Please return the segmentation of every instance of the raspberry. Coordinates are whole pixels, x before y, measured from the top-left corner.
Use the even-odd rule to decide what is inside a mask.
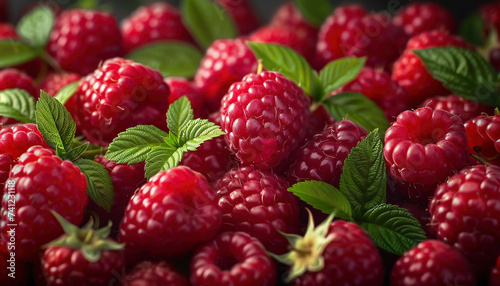
[[[312,25],[307,22],[304,18],[301,13],[292,2],[288,2],[283,4],[277,9],[272,18],[270,25],[284,27],[286,27],[294,31],[300,38],[304,38],[313,43],[316,43],[319,29]]]
[[[127,274],[120,282],[125,286],[134,286],[157,285],[182,286],[189,286],[189,280],[185,277],[171,265],[165,261],[159,262],[144,261],[138,264],[131,270]]]
[[[344,92],[356,92],[361,93],[376,103],[384,112],[387,118],[392,121],[403,111],[408,110],[408,105],[405,103],[406,93],[403,88],[391,79],[391,75],[385,71],[373,69],[374,68],[364,67],[359,74],[354,80],[337,90],[337,93]]]
[[[496,31],[500,31],[500,3],[499,1],[495,1],[491,3],[486,3],[480,6],[479,11],[479,13],[481,17],[484,21],[484,26],[486,30],[489,30],[492,25]]]
[[[250,165],[258,169],[264,170],[272,168],[285,158],[298,146],[305,134],[304,128],[309,114],[308,99],[301,88],[278,72],[265,71],[259,74],[249,74],[240,81],[232,85],[222,100],[221,115],[221,125],[230,149],[244,165]]]
[[[292,164],[287,172],[288,181],[292,184],[302,181],[311,180],[319,180],[330,184],[338,188],[342,171],[343,164],[349,153],[367,134],[365,130],[347,119],[327,126],[323,132],[314,136],[312,140],[298,150],[296,156],[296,161]]]
[[[80,80],[81,77],[77,74],[71,73],[49,73],[42,81],[39,85],[39,88],[47,93],[52,96],[55,96],[60,89],[73,82]],[[70,113],[75,120],[76,116],[76,97],[72,95],[64,105]],[[76,131],[79,133],[81,131]]]
[[[389,17],[384,14],[367,14],[363,8],[357,5],[349,6],[338,8],[325,20],[320,29],[318,36],[318,42],[316,48],[316,64],[318,68],[322,67],[333,60],[347,56],[363,57],[367,57],[366,65],[372,67],[382,67],[390,72],[393,64],[404,50],[408,37],[402,29],[392,24]]]
[[[16,239],[16,258],[32,261],[37,260],[41,246],[53,240],[64,232],[50,210],[54,210],[73,224],[80,224],[88,199],[86,191],[87,183],[85,175],[74,165],[69,161],[63,161],[58,157],[54,155],[52,150],[38,146],[33,146],[20,156],[18,162],[12,169],[8,180],[16,180],[13,185],[6,184],[2,201],[0,228],[4,238],[10,237],[8,233],[10,229],[7,222],[11,197],[10,193],[15,192],[15,205],[14,216],[17,226],[15,231]]]
[[[0,39],[4,40],[7,39],[17,39],[18,37],[15,27],[8,23],[0,23]],[[1,4],[1,0],[0,2]]]
[[[181,15],[177,8],[165,3],[158,2],[139,7],[131,16],[124,20],[121,26],[121,31],[123,38],[123,46],[126,53],[139,47],[152,42],[162,40],[173,40],[194,43],[193,39],[182,22]]]
[[[421,107],[425,106],[434,109],[441,109],[445,110],[449,112],[453,115],[457,115],[465,122],[483,113],[492,114],[494,108],[474,102],[453,94],[446,96],[438,96],[429,98],[422,103]]]
[[[471,265],[467,262],[457,250],[441,241],[435,240],[427,240],[420,243],[405,253],[396,263],[391,273],[391,286],[410,285],[423,285],[428,286],[451,285],[476,285],[476,280]]]
[[[500,255],[497,260],[495,265],[491,271],[489,279],[489,286],[496,286],[500,285]]]
[[[0,243],[0,285],[8,285],[19,286],[28,285],[28,280],[29,274],[27,264],[11,256],[13,250],[12,246],[9,248],[4,245],[4,243]],[[10,273],[14,273],[14,277],[8,276],[13,274]]]
[[[411,37],[415,36],[423,32],[426,32],[434,30],[440,30],[445,31],[451,34],[455,33],[456,29],[456,23],[452,14],[442,6],[440,4],[429,2],[420,3],[416,2],[407,5],[392,20],[393,24],[400,27]]]
[[[65,71],[79,74],[84,76],[96,69],[101,62],[107,59],[120,56],[122,55],[122,40],[120,31],[116,20],[111,14],[88,10],[77,9],[65,11],[57,17],[55,24],[48,43],[47,49],[49,53],[59,64]]]
[[[215,0],[224,7],[234,21],[238,29],[240,35],[247,35],[260,26],[260,21],[250,3],[246,0]]]
[[[259,241],[246,233],[240,232],[224,232],[216,237],[210,242],[203,245],[196,250],[192,259],[190,268],[191,276],[191,284],[194,286],[242,285],[253,285],[270,286],[275,285],[276,279],[276,267],[273,261],[266,253],[265,249]]]
[[[449,34],[441,29],[425,32],[411,38],[408,42],[406,49],[402,56],[394,63],[392,74],[392,78],[407,91],[407,102],[412,106],[417,106],[426,99],[434,96],[451,94],[444,86],[442,83],[433,78],[428,72],[422,61],[411,51],[414,49],[419,49],[435,47],[450,46],[456,46],[466,48],[470,48],[467,43],[460,38]]]
[[[477,165],[462,170],[458,173],[449,178],[447,182],[443,183],[436,189],[434,197],[430,203],[429,208],[431,215],[431,226],[433,230],[437,234],[437,238],[458,249],[474,268],[478,278],[488,275],[490,270],[495,264],[496,259],[500,254],[500,209],[498,205],[500,198],[500,167],[492,165],[491,166]]]
[[[498,114],[493,116],[481,115],[474,118],[468,121],[464,124],[468,141],[468,151],[472,154],[478,155],[491,164],[500,165],[500,114]]]
[[[296,197],[287,191],[289,185],[285,179],[266,171],[259,171],[249,167],[242,167],[233,169],[215,182],[213,186],[220,198],[219,203],[223,213],[221,231],[243,231],[260,240],[268,251],[279,253],[284,253],[287,249],[286,239],[276,230],[292,233],[298,233],[299,211]]]
[[[184,255],[200,243],[207,241],[212,238],[219,229],[221,224],[221,211],[217,204],[218,196],[202,175],[186,167],[180,166],[159,173],[154,176],[133,195],[126,209],[124,217],[121,223],[119,237],[120,241],[126,243],[126,250],[133,254],[126,259],[133,259],[142,255],[160,258]]]
[[[193,83],[185,78],[179,77],[169,77],[164,80],[169,87],[170,89],[170,95],[168,99],[170,104],[174,102],[183,96],[187,96],[191,104],[192,110],[193,108],[194,118],[207,118],[207,113],[204,101],[202,99],[198,91],[195,87]]]
[[[120,58],[115,58],[106,61],[101,67],[81,81],[74,95],[77,103],[77,125],[92,144],[107,146],[118,134],[130,127],[143,124],[144,125],[152,124],[162,129],[166,129],[166,113],[168,106],[168,98],[170,91],[161,74],[157,71],[138,63]]]
[[[210,112],[218,111],[220,107],[222,97],[227,93],[228,89],[233,83],[241,80],[244,76],[257,70],[257,61],[252,51],[245,43],[243,39],[223,39],[214,41],[207,50],[205,55],[200,64],[194,78],[195,87],[200,90],[200,94],[208,106]]]
[[[39,92],[34,83],[32,78],[24,73],[18,70],[14,69],[5,69],[0,71],[0,90],[12,89],[16,88],[25,90],[32,96],[36,99],[39,97]]]
[[[411,198],[427,201],[428,197],[432,195],[436,185],[442,182],[449,176],[463,167],[467,159],[467,140],[464,127],[460,118],[441,109],[433,110],[427,107],[423,107],[412,111],[405,111],[399,115],[397,119],[387,131],[385,137],[384,154],[386,165],[390,175],[399,180],[411,183],[417,186],[423,185],[421,193],[415,197],[411,194],[405,194]]]
[[[21,124],[12,126],[8,128],[4,128],[0,130],[0,154],[6,153],[12,156],[13,159],[16,160],[25,152],[31,147],[36,145],[40,145],[43,147],[49,147],[43,138],[40,132],[35,124],[30,123],[26,124]]]

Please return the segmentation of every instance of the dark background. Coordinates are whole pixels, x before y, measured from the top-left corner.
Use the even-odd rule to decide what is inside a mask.
[[[63,6],[73,5],[78,1],[74,0],[40,0],[36,1],[30,0],[4,0],[8,3],[9,21],[15,23],[19,18],[23,11],[27,7],[41,3],[56,3]],[[441,0],[437,1],[431,1],[441,4],[454,14],[457,20],[461,21],[464,17],[477,10],[480,5],[491,1],[479,1],[463,0],[459,1],[447,0]],[[139,6],[144,4],[159,1],[145,0],[102,0],[98,2],[107,5],[120,20],[127,16]],[[408,0],[362,0],[358,1],[338,0],[330,0],[335,6],[344,3],[359,3],[364,5],[368,10],[379,11],[388,11],[390,5],[400,6],[416,1]],[[267,22],[277,8],[288,0],[248,0],[256,11],[263,23]],[[178,6],[180,0],[162,1]],[[81,1],[90,1],[88,0],[78,0]]]

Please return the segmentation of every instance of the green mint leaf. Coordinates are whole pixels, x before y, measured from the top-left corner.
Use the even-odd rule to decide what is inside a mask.
[[[90,144],[89,142],[86,142],[79,145],[68,150],[66,156],[68,160],[73,161],[74,161],[82,156],[85,151],[89,148]]]
[[[325,20],[331,13],[333,11],[333,7],[331,3],[327,0],[317,0],[313,1],[307,0],[294,0],[293,2],[307,21],[317,27],[320,27]]]
[[[238,32],[235,23],[225,9],[213,2],[208,0],[183,0],[181,3],[181,14],[186,26],[198,43],[201,46],[205,49],[209,47],[211,43],[217,39],[226,38],[235,38],[238,36]]]
[[[459,30],[459,35],[465,40],[471,44],[475,46],[482,46],[484,41],[484,22],[482,18],[479,13],[473,13],[468,16],[464,19],[460,25]]]
[[[35,47],[42,48],[47,44],[49,37],[54,25],[55,17],[54,13],[49,7],[45,6],[38,6],[21,18],[16,28],[17,32],[21,38],[25,40],[29,44]]]
[[[185,96],[183,96],[177,100],[173,103],[169,105],[169,108],[167,112],[167,124],[169,131],[170,135],[174,137],[179,138],[181,130],[186,124],[194,118],[193,111],[189,99]]]
[[[387,182],[386,173],[386,167],[383,152],[383,143],[376,129],[370,133],[353,148],[345,161],[340,179],[340,192],[344,194],[353,208],[360,207],[362,213],[375,206],[386,202],[386,186]]]
[[[145,176],[148,180],[159,172],[166,169],[164,167],[165,161],[166,163],[176,150],[176,148],[167,146],[159,146],[153,148],[147,155],[145,166]]]
[[[496,80],[497,74],[492,66],[480,55],[473,51],[458,47],[448,46],[446,47],[440,47],[416,50],[412,50],[423,62],[432,76],[443,83],[443,85],[454,93],[469,100],[492,106],[500,106],[499,84]]]
[[[306,59],[294,50],[288,47],[282,45],[257,42],[246,42],[258,59],[262,59],[262,63],[265,69],[279,72],[296,83],[303,89],[305,93],[313,97],[315,101],[319,102],[323,96],[322,88],[317,74],[309,64]]]
[[[60,103],[64,105],[73,95],[76,91],[77,88],[80,81],[77,81],[70,83],[60,89],[54,96],[54,98],[58,100]]]
[[[377,246],[387,251],[398,255],[402,255],[411,248],[420,242],[426,239],[425,233],[421,227],[419,221],[411,215],[409,211],[396,205],[386,204],[381,204],[367,211],[357,223],[368,233]]]
[[[89,196],[95,203],[103,208],[109,212],[113,203],[114,192],[113,191],[113,185],[112,180],[108,172],[104,166],[92,160],[85,159],[81,159],[73,162],[76,166],[80,168],[81,172],[85,174],[87,181],[87,192]]]
[[[127,58],[160,71],[164,77],[176,76],[190,78],[194,77],[202,59],[203,55],[196,47],[191,44],[185,42],[169,41],[157,41],[134,50],[125,57]]]
[[[35,114],[37,127],[45,140],[49,146],[56,150],[60,149],[68,152],[71,148],[72,142],[75,136],[76,124],[67,110],[60,102],[41,90],[39,100],[37,101]]]
[[[187,150],[194,151],[198,147],[205,141],[225,134],[218,125],[205,119],[196,119],[188,122],[181,131],[179,143],[181,145],[186,145]]]
[[[362,94],[360,93],[345,92],[343,93],[337,94],[328,98],[322,103],[330,115],[337,121],[347,119],[359,125],[369,132],[373,131],[374,129],[378,128],[382,138],[383,138],[385,132],[389,126],[389,122],[383,111],[381,110],[379,106]]]
[[[9,67],[27,62],[38,57],[42,51],[19,41],[20,40],[9,39],[5,40],[0,40],[0,68],[4,68]]]
[[[352,211],[350,203],[344,195],[335,187],[327,183],[319,181],[306,181],[293,184],[288,190],[305,202],[317,209],[327,214],[331,214],[336,209],[338,209],[337,217],[347,220],[352,220]]]
[[[148,154],[154,147],[167,145],[164,140],[165,137],[168,137],[168,133],[152,125],[139,125],[127,129],[126,131],[119,133],[117,137],[111,142],[105,156],[109,160],[115,161],[120,164],[121,163],[135,164],[136,163],[142,162],[147,159]]]
[[[23,123],[35,123],[35,100],[26,90],[18,89],[8,89],[0,91],[0,116],[12,118]]]
[[[332,61],[329,63],[320,71],[319,78],[324,88],[324,96],[323,100],[332,92],[344,85],[355,79],[365,64],[367,58],[346,57],[336,60]]]

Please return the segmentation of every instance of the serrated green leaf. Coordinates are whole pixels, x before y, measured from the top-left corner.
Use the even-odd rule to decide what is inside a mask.
[[[426,239],[425,233],[421,227],[419,221],[411,215],[409,211],[396,205],[386,204],[381,204],[367,211],[358,223],[370,236],[377,246],[387,251],[398,255],[402,255],[411,248],[420,242]]]
[[[365,64],[367,58],[346,57],[336,60],[332,61],[325,66],[320,72],[319,77],[324,89],[324,96],[323,100],[332,92],[344,85],[355,79]]]
[[[193,78],[200,64],[203,55],[200,50],[191,44],[185,42],[171,41],[158,41],[150,44],[144,45],[128,54],[126,58],[145,65],[157,70],[161,72],[164,77],[176,76],[180,77]]]
[[[82,156],[85,151],[89,148],[90,144],[89,142],[86,142],[79,145],[68,150],[66,156],[68,160],[73,161],[74,161]]]
[[[124,163],[133,164],[141,162],[147,159],[148,154],[154,147],[163,146],[167,146],[164,140],[165,137],[168,137],[168,133],[152,125],[139,125],[127,129],[126,131],[119,133],[117,137],[111,142],[105,156],[109,160],[115,161],[118,163]]]
[[[494,69],[482,56],[475,52],[461,47],[448,46],[446,47],[440,47],[416,50],[412,50],[423,62],[432,76],[443,83],[443,85],[454,93],[469,100],[492,106],[500,106],[500,101],[499,84],[496,80],[496,73]]]
[[[352,220],[352,211],[350,203],[344,195],[335,187],[327,183],[319,181],[307,181],[294,184],[288,190],[305,202],[317,209],[327,214],[331,214],[337,208],[338,212],[336,216],[346,220]]]
[[[320,27],[321,25],[330,14],[333,10],[333,5],[327,0],[317,0],[313,1],[307,0],[293,0],[296,6],[307,21],[317,27]]]
[[[70,83],[60,89],[54,96],[54,98],[58,100],[60,103],[64,105],[73,95],[76,91],[77,88],[80,81],[77,81]]]
[[[54,25],[55,17],[54,13],[49,7],[45,6],[38,6],[21,18],[16,28],[18,35],[28,43],[34,47],[43,48],[47,44],[49,37]]]
[[[170,155],[164,163],[161,170],[167,170],[171,168],[177,167],[179,163],[182,159],[183,155],[188,149],[186,145],[184,145],[175,149]]]
[[[165,170],[164,165],[176,150],[177,149],[172,147],[166,146],[159,146],[152,149],[147,155],[145,166],[145,175],[148,180],[159,172]]]
[[[375,206],[386,202],[386,186],[387,182],[386,173],[386,167],[383,152],[383,144],[376,129],[369,134],[352,149],[345,161],[340,179],[340,192],[345,195],[353,208],[360,207],[362,213]]]
[[[237,38],[238,32],[235,23],[225,9],[213,2],[208,0],[183,0],[181,3],[181,10],[182,18],[186,26],[198,43],[201,46],[205,49],[209,47],[211,43],[217,39]]]
[[[76,125],[75,121],[72,119],[71,115],[60,102],[41,90],[39,100],[37,101],[35,114],[37,127],[48,145],[56,150],[61,149],[67,152],[67,151],[71,149],[72,141],[75,137]]]
[[[182,145],[187,145],[188,150],[194,151],[200,145],[205,141],[225,134],[218,125],[205,119],[196,119],[188,122],[181,131],[179,143]]]
[[[18,89],[8,89],[0,91],[0,116],[11,118],[19,121],[23,123],[35,123],[35,100],[26,90]]]
[[[482,46],[484,39],[484,22],[482,18],[479,13],[473,13],[466,17],[461,23],[459,29],[459,35],[465,40],[471,44],[475,46]]]
[[[282,45],[257,42],[247,42],[248,45],[252,50],[258,59],[262,59],[262,63],[265,69],[279,72],[296,83],[303,89],[305,93],[313,97],[314,100],[318,102],[323,98],[323,91],[317,74],[303,57],[294,50],[288,47]]]
[[[179,139],[180,133],[184,126],[190,121],[194,118],[193,111],[189,99],[185,96],[183,96],[177,100],[173,103],[169,105],[169,108],[167,112],[167,127],[168,125],[170,135]]]
[[[42,50],[34,48],[28,45],[17,40],[11,39],[5,40],[0,40],[0,68],[4,68],[9,67],[20,64],[25,63],[36,58],[41,54]]]
[[[359,125],[369,132],[373,131],[374,129],[378,128],[382,138],[384,138],[385,132],[389,126],[389,122],[383,111],[381,110],[379,106],[362,94],[358,93],[345,92],[343,93],[337,94],[326,99],[323,103],[325,108],[328,112],[336,121],[340,121],[346,119],[350,120]]]
[[[113,185],[112,180],[108,172],[104,166],[94,161],[86,159],[81,159],[73,162],[85,175],[87,179],[87,192],[89,196],[95,203],[103,208],[109,212],[113,203],[114,194],[113,189]]]

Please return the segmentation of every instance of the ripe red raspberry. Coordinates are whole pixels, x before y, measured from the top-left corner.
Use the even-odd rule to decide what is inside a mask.
[[[289,186],[285,179],[266,171],[259,171],[249,167],[236,167],[215,182],[213,186],[220,198],[219,203],[223,213],[221,231],[243,231],[260,240],[269,252],[284,253],[287,249],[287,241],[277,230],[289,233],[298,233],[299,211],[296,197],[287,190]]]
[[[76,81],[80,80],[80,75],[73,73],[49,73],[42,81],[39,85],[39,88],[47,93],[52,96],[55,96],[60,89],[69,84]],[[70,113],[75,120],[76,117],[76,97],[72,95],[64,105]]]
[[[452,34],[456,32],[456,22],[452,14],[442,6],[440,4],[429,2],[418,3],[418,1],[405,6],[392,20],[393,24],[400,27],[411,37],[415,36],[423,32],[434,30],[442,30]]]
[[[199,92],[195,87],[193,82],[185,78],[179,77],[169,77],[164,79],[170,89],[170,94],[168,99],[170,104],[174,102],[183,96],[187,96],[190,102],[194,114],[194,118],[207,118],[207,109],[203,100]]]
[[[464,124],[468,141],[468,151],[472,154],[477,155],[492,164],[499,165],[500,167],[500,114],[498,114],[493,116],[481,115],[474,118],[468,121]]]
[[[480,6],[479,11],[479,13],[481,17],[484,21],[484,26],[485,30],[489,30],[492,25],[496,31],[500,31],[500,2],[498,1],[494,1],[491,3],[486,3]]]
[[[413,285],[417,286],[464,285],[476,285],[475,276],[471,266],[456,249],[438,240],[425,240],[405,253],[404,255],[397,260],[391,273],[390,282],[391,286]]]
[[[159,262],[144,261],[138,264],[126,274],[124,278],[119,280],[123,286],[135,286],[158,285],[181,286],[189,286],[189,282],[187,278],[168,263],[163,261]]]
[[[79,74],[84,76],[95,70],[101,62],[110,58],[117,57],[122,55],[122,37],[116,19],[110,14],[96,11],[80,9],[66,11],[60,14],[57,18],[47,46],[48,51],[65,71]]]
[[[1,188],[3,194],[4,185],[9,176],[11,168],[15,163],[14,159],[13,158],[10,154],[6,153],[0,153],[0,190]]]
[[[433,110],[427,107],[423,107],[412,111],[405,111],[399,115],[397,119],[387,131],[385,136],[384,155],[387,168],[390,175],[399,180],[415,185],[417,194],[404,194],[412,199],[421,200],[427,202],[428,197],[433,195],[436,185],[442,182],[449,176],[463,167],[467,159],[467,140],[463,123],[459,117],[441,109]]]
[[[436,189],[434,197],[430,203],[429,208],[431,215],[431,226],[433,230],[437,234],[437,238],[458,249],[471,264],[479,278],[488,275],[490,270],[495,264],[496,259],[500,254],[500,209],[498,205],[500,198],[500,167],[492,165],[488,166],[476,165],[462,170],[458,173],[449,178],[447,182],[443,183]]]
[[[237,286],[250,285],[273,286],[276,282],[276,267],[273,261],[267,254],[262,244],[255,238],[243,232],[225,232],[215,237],[211,242],[208,242],[197,249],[191,261],[190,271],[191,273],[191,284],[194,286],[208,286],[231,285]]]
[[[36,99],[39,97],[39,90],[36,88],[32,78],[24,73],[16,69],[4,69],[0,71],[0,90],[11,89],[16,88],[25,90],[32,96]]]
[[[391,79],[391,75],[383,70],[379,70],[367,67],[364,67],[359,74],[356,79],[338,89],[336,93],[345,92],[356,92],[361,93],[376,103],[384,112],[389,121],[394,121],[397,116],[403,111],[409,109],[408,105],[405,103],[406,93],[403,88]]]
[[[500,255],[497,260],[495,265],[491,271],[489,278],[489,286],[496,286],[500,285]]]
[[[248,0],[215,0],[221,5],[225,8],[235,23],[238,29],[240,35],[247,35],[260,26],[260,21],[257,15],[254,10],[250,4]]]
[[[174,7],[166,3],[157,2],[148,5],[139,7],[131,16],[124,20],[121,26],[121,31],[123,38],[123,45],[125,52],[129,52],[134,49],[152,42],[162,40],[173,40],[194,43],[192,38],[182,21],[180,12]]]
[[[0,39],[4,40],[7,39],[17,39],[18,37],[15,27],[8,23],[0,23]]]
[[[152,124],[162,129],[166,130],[166,113],[168,106],[168,98],[170,91],[161,74],[157,71],[138,63],[120,58],[115,58],[106,61],[101,67],[81,81],[74,95],[77,103],[77,125],[92,144],[106,146],[121,132],[132,126]]]
[[[354,5],[337,8],[325,21],[321,27],[318,36],[318,42],[316,48],[316,64],[319,69],[333,60],[347,56],[367,57],[366,65],[372,67],[382,67],[390,72],[393,64],[404,50],[408,37],[402,29],[392,24],[389,16],[382,13],[376,14],[367,14],[362,6]]]
[[[493,107],[488,106],[471,101],[459,96],[453,94],[446,96],[438,96],[429,98],[421,104],[421,108],[425,106],[434,109],[441,109],[445,110],[449,112],[453,115],[457,115],[465,122],[484,113],[493,114],[494,110]]]
[[[154,176],[133,195],[126,209],[124,217],[121,223],[119,237],[120,241],[126,243],[126,250],[133,254],[126,258],[132,260],[139,256],[162,258],[183,255],[190,251],[200,243],[207,241],[213,237],[220,227],[222,214],[220,208],[217,204],[218,197],[215,191],[209,186],[207,181],[201,174],[182,166],[159,172]]]
[[[257,169],[266,170],[275,166],[295,149],[302,140],[305,134],[304,128],[309,114],[308,99],[301,88],[278,72],[265,71],[259,74],[249,74],[240,81],[232,85],[222,100],[221,113],[221,125],[230,149],[244,165],[251,165]]]
[[[315,44],[317,40],[317,35],[320,29],[312,25],[305,20],[301,13],[292,2],[286,2],[277,9],[272,18],[270,24],[271,25],[283,27],[287,27],[292,30],[293,30],[302,38],[309,40]]]
[[[0,153],[8,153],[16,160],[25,152],[31,147],[36,145],[40,145],[43,147],[49,147],[43,138],[40,132],[35,124],[30,123],[26,124],[21,124],[12,126],[8,128],[4,128],[0,130]]]
[[[213,112],[218,111],[221,105],[221,99],[227,93],[228,89],[233,83],[241,80],[244,76],[257,70],[257,61],[252,51],[246,44],[243,39],[221,39],[213,42],[206,52],[195,75],[194,81],[196,88],[200,89],[200,94],[205,101],[209,108],[208,112]]]
[[[402,56],[394,63],[392,74],[392,78],[407,91],[407,101],[412,107],[417,106],[426,99],[434,96],[451,94],[445,87],[444,89],[443,84],[435,79],[428,73],[427,69],[423,63],[412,51],[414,49],[419,49],[435,47],[452,46],[456,46],[466,48],[471,48],[468,44],[460,38],[449,34],[441,29],[425,32],[411,38],[408,42],[406,49]]]
[[[314,136],[312,140],[307,143],[297,151],[295,163],[292,164],[287,172],[287,179],[292,184],[303,181],[310,180],[319,180],[330,184],[338,188],[342,171],[343,164],[350,152],[367,134],[365,130],[351,121],[347,120],[343,120],[327,126],[323,132]]]
[[[9,223],[16,223],[15,235],[16,243],[16,257],[26,260],[34,261],[38,259],[37,255],[40,250],[41,246],[53,240],[64,232],[50,210],[54,210],[73,224],[80,224],[88,199],[86,191],[87,183],[85,175],[74,165],[69,161],[64,161],[54,155],[52,150],[38,146],[33,146],[20,156],[19,160],[10,173],[9,180],[13,180],[13,184],[6,183],[2,203],[0,227],[4,238],[10,237],[9,232],[10,228]],[[7,212],[13,209],[13,222]],[[10,202],[15,195],[15,206]]]
[[[15,257],[15,242],[9,245],[2,242],[0,245],[0,284],[3,285],[21,286],[28,285],[28,279],[29,275],[28,268],[25,262],[20,260]]]

